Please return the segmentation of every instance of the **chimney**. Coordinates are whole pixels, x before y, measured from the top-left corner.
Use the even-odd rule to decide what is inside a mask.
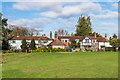
[[[52,31],[50,31],[50,39],[52,39]]]
[[[63,36],[61,31],[60,36]]]
[[[74,36],[73,32],[72,34],[71,32],[71,36]]]
[[[17,32],[17,37],[19,37],[19,32]]]
[[[94,33],[94,37],[96,38],[96,33]]]
[[[105,32],[105,38],[107,38],[107,34]]]
[[[57,31],[55,31],[55,39],[57,39]]]

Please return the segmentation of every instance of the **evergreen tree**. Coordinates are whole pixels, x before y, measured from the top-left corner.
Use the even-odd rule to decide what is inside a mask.
[[[33,39],[32,39],[30,44],[31,50],[35,50],[36,48],[35,44],[35,40]]]
[[[89,36],[90,32],[91,34],[92,32],[91,24],[90,17],[89,15],[86,19],[86,17],[81,15],[81,17],[79,17],[78,24],[76,27],[76,36]]]
[[[27,43],[25,37],[22,41],[22,45],[21,46],[22,52],[25,52],[26,50],[26,45]]]
[[[117,40],[117,35],[115,34],[114,33],[113,38],[116,38]]]
[[[110,41],[113,39],[110,37],[109,40]]]

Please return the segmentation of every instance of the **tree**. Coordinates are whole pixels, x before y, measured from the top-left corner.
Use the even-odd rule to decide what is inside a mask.
[[[76,41],[74,40],[72,40],[70,46],[70,48],[76,48],[77,44],[76,46]]]
[[[58,36],[62,36],[60,35],[64,36],[68,36],[69,34],[67,30],[62,29],[58,29],[57,34]]]
[[[35,50],[36,48],[35,44],[35,40],[33,39],[32,39],[30,44],[31,50]]]
[[[115,38],[114,38],[110,40],[110,46],[111,44],[114,48],[114,50],[117,46],[118,48],[118,40]]]
[[[110,41],[113,39],[110,37],[109,40]]]
[[[22,52],[25,52],[26,50],[26,45],[27,43],[25,37],[22,41],[22,45],[21,46]]]
[[[40,32],[32,28],[23,27],[14,25],[10,25],[9,28],[10,29],[12,30],[12,33],[9,35],[13,36],[17,36],[17,33],[19,33],[19,36],[29,36],[38,35],[39,33]]]
[[[115,34],[114,33],[113,38],[116,38],[117,40],[117,35]]]
[[[89,15],[86,19],[86,17],[81,15],[81,17],[79,17],[78,24],[77,26],[76,24],[76,36],[89,36],[90,32],[91,34],[92,32],[91,24],[90,17]]]
[[[2,25],[1,23],[2,31],[1,36],[2,34],[1,38],[2,36],[2,50],[8,50],[9,48],[8,37],[11,32],[11,30],[5,27],[8,25],[7,22],[8,19],[3,18],[1,21]]]
[[[95,34],[96,33],[96,37],[102,37],[102,35],[96,32],[94,32],[89,33],[90,36],[94,36]]]

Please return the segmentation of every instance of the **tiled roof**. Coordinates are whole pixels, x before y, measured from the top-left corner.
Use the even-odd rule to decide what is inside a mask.
[[[84,36],[58,36],[58,39],[69,39],[71,41],[77,39],[79,39],[81,41],[86,37]]]
[[[55,39],[54,41],[49,44],[50,45],[66,45],[59,40],[60,39]]]
[[[81,41],[86,37],[84,36],[60,36],[57,38],[61,40],[62,39],[69,39],[71,41],[76,39],[80,39],[78,40]],[[109,40],[104,37],[98,37],[96,38],[93,36],[88,37],[91,39],[97,39],[98,42],[109,42]]]
[[[109,42],[109,40],[103,37],[97,37],[97,41],[100,42]]]
[[[20,36],[18,37],[16,36],[10,39],[11,40],[21,40],[25,38],[27,40],[33,40],[31,39],[39,40],[39,38],[42,40],[51,40],[47,37],[43,37],[31,36]]]

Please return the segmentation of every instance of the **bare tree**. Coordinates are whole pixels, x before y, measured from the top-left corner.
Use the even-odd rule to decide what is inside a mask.
[[[58,32],[58,34],[56,35],[61,36],[68,36],[69,35],[68,31],[67,31],[63,29],[59,29]]]

